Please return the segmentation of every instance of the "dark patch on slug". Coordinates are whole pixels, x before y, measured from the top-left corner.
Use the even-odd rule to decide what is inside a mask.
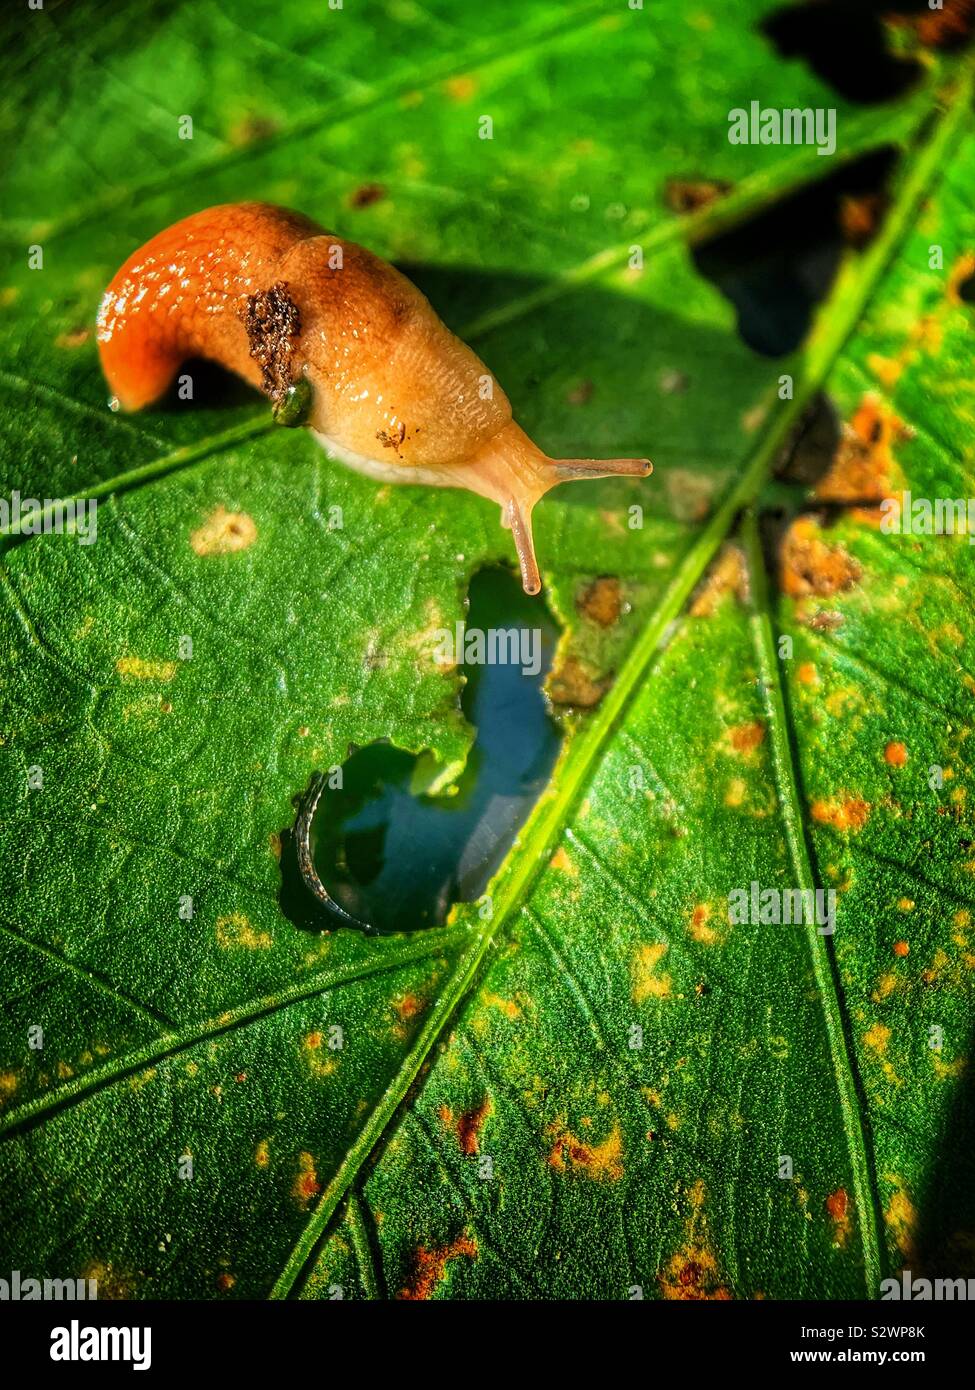
[[[384,448],[391,448],[398,452],[406,437],[406,427],[404,422],[401,422],[396,432],[388,432],[383,430],[377,431],[376,437],[382,444]]]
[[[292,361],[301,328],[300,313],[284,282],[278,282],[268,290],[248,296],[241,317],[248,335],[250,355],[258,364],[262,372],[264,390],[275,404],[282,401],[292,383]]]

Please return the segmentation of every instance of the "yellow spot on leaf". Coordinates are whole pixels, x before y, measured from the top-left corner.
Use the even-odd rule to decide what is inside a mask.
[[[721,1280],[718,1263],[710,1241],[704,1209],[706,1193],[703,1181],[697,1180],[687,1194],[690,1211],[686,1227],[686,1237],[682,1246],[672,1257],[658,1278],[663,1298],[670,1300],[691,1301],[723,1301],[731,1299],[731,1293]]]
[[[249,548],[257,538],[257,529],[253,519],[247,514],[242,512],[230,513],[221,505],[216,508],[202,526],[192,533],[189,543],[196,554],[201,557],[228,554]]]
[[[631,965],[632,987],[632,999],[635,1004],[641,1004],[652,998],[668,998],[671,991],[671,978],[669,974],[656,974],[657,968],[668,949],[665,943],[639,945],[635,953]]]
[[[119,659],[116,664],[116,670],[121,677],[148,680],[171,681],[177,672],[177,661],[149,660],[133,656],[127,656]]]
[[[218,944],[225,949],[244,948],[252,950],[269,949],[272,945],[272,935],[266,931],[256,931],[244,914],[236,912],[217,919],[216,932]]]
[[[548,1133],[554,1136],[554,1142],[548,1157],[549,1166],[559,1172],[572,1171],[581,1172],[596,1180],[617,1181],[623,1174],[622,1149],[622,1135],[619,1123],[615,1123],[609,1135],[599,1145],[582,1141],[565,1128],[563,1122],[556,1122],[548,1127]]]

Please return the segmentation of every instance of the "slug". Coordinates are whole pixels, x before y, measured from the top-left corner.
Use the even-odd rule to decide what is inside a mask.
[[[264,203],[239,203],[202,210],[159,233],[126,260],[108,286],[99,309],[97,335],[103,371],[118,405],[129,412],[148,405],[163,395],[183,361],[191,357],[211,358],[269,395],[276,420],[285,425],[306,424],[331,456],[379,481],[466,488],[500,504],[502,524],[512,531],[525,592],[536,595],[541,587],[530,522],[536,501],[559,482],[619,474],[645,476],[653,470],[649,459],[551,459],[515,423],[507,396],[475,353],[448,330],[421,292],[399,271],[363,247],[329,233],[301,214]]]

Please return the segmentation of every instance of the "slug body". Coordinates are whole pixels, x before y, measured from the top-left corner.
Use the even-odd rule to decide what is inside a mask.
[[[307,423],[327,451],[354,469],[380,480],[466,488],[497,502],[515,541],[525,591],[534,594],[541,586],[531,532],[531,510],[542,495],[561,481],[618,474],[647,475],[652,467],[646,459],[550,460],[515,423],[506,395],[476,354],[447,329],[422,293],[396,269],[364,248],[325,231],[303,215],[263,203],[218,206],[188,217],[154,237],[124,263],[107,288],[98,316],[98,341],[105,378],[123,410],[137,410],[163,395],[184,359],[200,356],[220,363],[270,395],[282,423]]]

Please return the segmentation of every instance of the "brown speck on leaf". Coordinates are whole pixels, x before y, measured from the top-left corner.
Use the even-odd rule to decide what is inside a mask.
[[[576,608],[586,618],[604,628],[614,625],[619,619],[622,609],[621,587],[618,578],[611,576],[601,576],[585,586],[576,596]]]
[[[553,670],[548,683],[548,694],[552,702],[559,705],[590,708],[598,704],[612,683],[611,677],[596,679],[577,658],[569,657]]]
[[[848,590],[858,582],[862,573],[861,565],[838,543],[829,544],[822,540],[819,524],[811,517],[799,517],[788,529],[780,545],[780,588],[791,597],[828,596]]]
[[[448,1245],[433,1249],[420,1245],[415,1253],[412,1270],[406,1284],[396,1295],[398,1300],[418,1301],[430,1299],[439,1283],[446,1278],[448,1263],[460,1257],[476,1259],[478,1254],[477,1242],[464,1232]]]
[[[364,209],[384,199],[387,195],[387,188],[381,183],[374,182],[363,184],[356,188],[349,197],[349,206],[354,209]]]
[[[278,282],[267,291],[259,291],[247,297],[241,316],[248,336],[250,355],[261,369],[263,389],[274,403],[281,401],[293,381],[292,360],[301,328],[300,313],[284,282]]]
[[[666,369],[660,373],[659,382],[660,391],[666,394],[681,394],[687,390],[690,380],[687,374],[675,369]]]
[[[70,350],[83,346],[89,339],[92,331],[87,327],[82,326],[59,334],[55,340],[55,347]]]
[[[229,131],[230,143],[239,149],[272,138],[279,130],[279,123],[272,117],[253,112],[249,112],[236,122]]]
[[[578,383],[569,390],[566,395],[567,402],[573,405],[584,405],[588,403],[593,396],[594,388],[592,381],[587,380]]]
[[[710,205],[730,192],[733,186],[727,180],[699,178],[669,178],[665,187],[664,196],[665,205],[672,211],[681,214],[693,212]]]
[[[841,198],[839,212],[840,231],[845,242],[858,249],[864,247],[872,238],[876,232],[887,205],[887,199],[883,194],[874,192],[860,195],[845,195]]]

